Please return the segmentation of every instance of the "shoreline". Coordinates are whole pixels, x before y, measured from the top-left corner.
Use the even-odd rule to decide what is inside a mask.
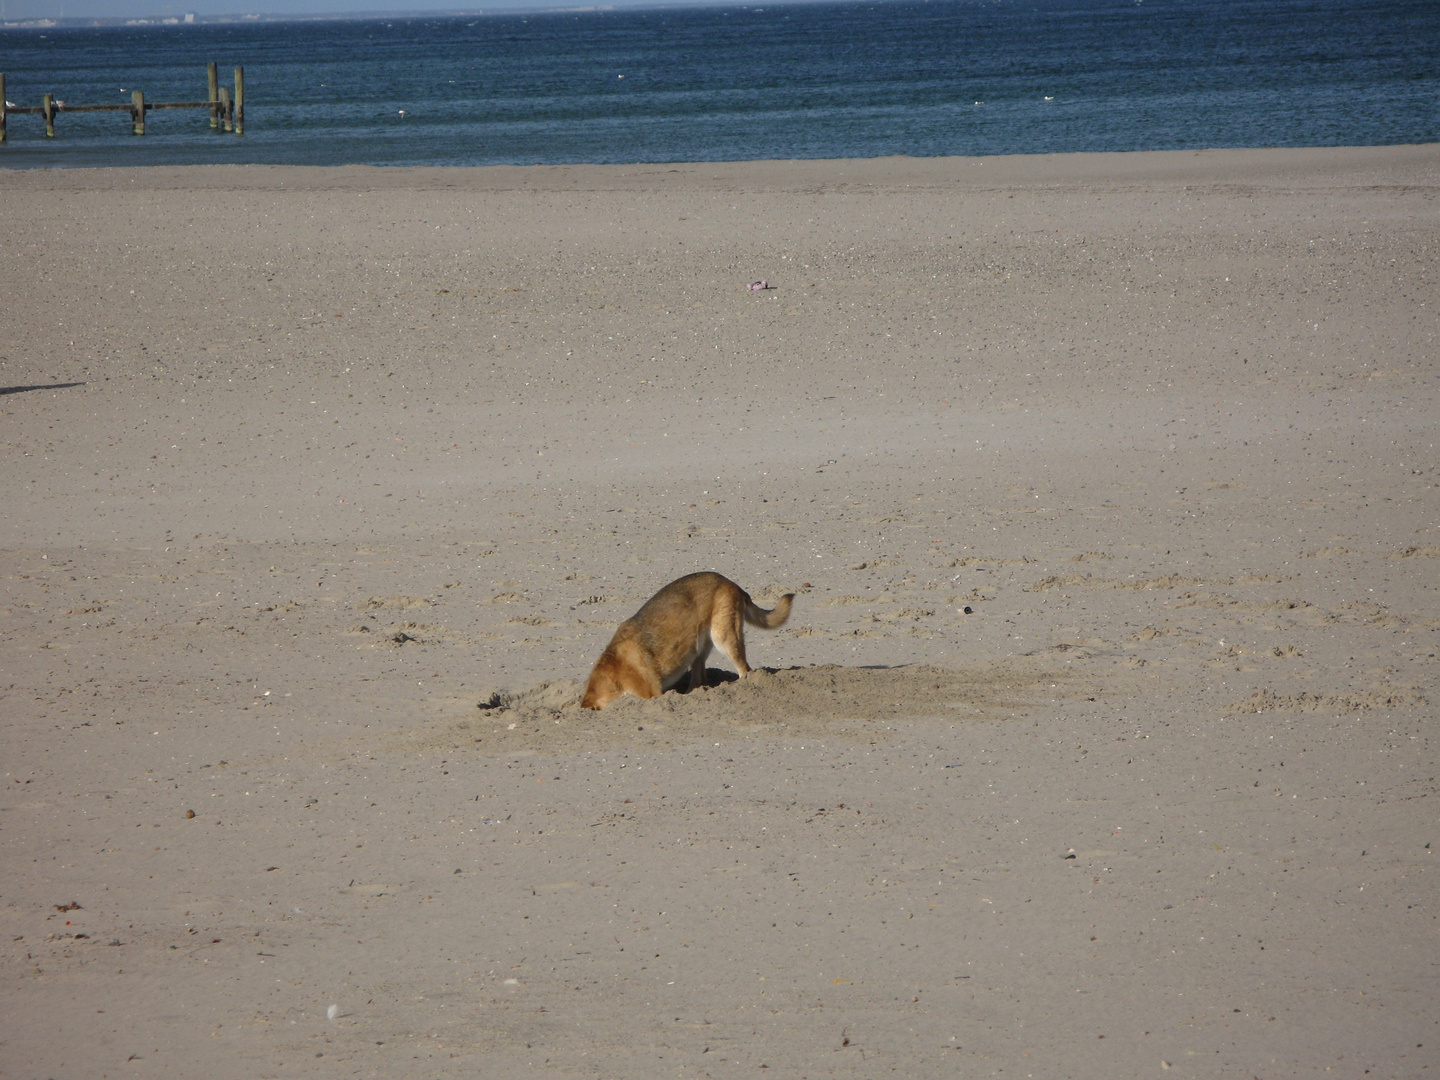
[[[1200,175],[1234,171],[1264,174],[1321,167],[1360,168],[1382,165],[1406,166],[1433,160],[1440,143],[1322,147],[1201,148],[1189,150],[1053,153],[958,157],[891,157],[828,159],[766,159],[749,161],[446,166],[354,164],[331,166],[247,164],[6,168],[0,151],[0,175],[13,179],[34,174],[98,177],[107,173],[148,174],[169,178],[222,173],[233,183],[237,172],[268,187],[274,176],[313,174],[317,176],[367,178],[448,180],[481,178],[478,190],[503,190],[524,180],[529,186],[562,187],[576,171],[592,174],[588,179],[616,185],[621,180],[655,176],[657,170],[677,174],[685,184],[733,178],[736,173],[776,174],[794,183],[816,183],[839,172],[859,184],[938,182],[1033,183],[1037,171],[1053,180],[1101,182],[1122,170],[1148,182],[1199,171]],[[983,178],[974,173],[988,164],[992,168]]]

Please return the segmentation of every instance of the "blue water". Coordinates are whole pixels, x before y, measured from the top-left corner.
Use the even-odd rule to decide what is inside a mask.
[[[246,66],[246,133],[239,136],[212,133],[203,110],[151,112],[145,137],[131,136],[125,113],[62,114],[49,141],[37,115],[12,116],[0,166],[31,167],[215,163],[457,165],[959,155],[1225,147],[1370,145],[1440,141],[1440,3],[1435,0],[897,0],[889,2],[156,27],[0,30],[0,61],[11,102],[36,106],[46,90],[72,103],[128,102],[130,89],[141,88],[151,102],[205,98],[205,62],[216,60],[226,83],[235,64]]]

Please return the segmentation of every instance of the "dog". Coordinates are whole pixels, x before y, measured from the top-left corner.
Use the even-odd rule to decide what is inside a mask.
[[[746,657],[742,623],[766,629],[775,629],[787,622],[795,593],[785,594],[770,611],[759,608],[739,586],[716,572],[700,572],[681,577],[662,588],[619,628],[593,668],[581,703],[584,708],[599,710],[627,692],[648,700],[676,686],[689,673],[688,691],[704,685],[706,660],[713,646],[718,646],[744,678],[751,670]]]

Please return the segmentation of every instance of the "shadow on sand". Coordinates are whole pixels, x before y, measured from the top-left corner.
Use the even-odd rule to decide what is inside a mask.
[[[43,384],[19,386],[0,387],[0,396],[35,391],[68,388],[86,385],[84,381],[74,382]]]

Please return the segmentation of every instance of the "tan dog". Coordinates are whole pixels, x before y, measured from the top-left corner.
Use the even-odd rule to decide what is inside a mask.
[[[661,589],[630,618],[623,622],[595,665],[581,703],[583,707],[598,710],[628,692],[642,698],[652,698],[677,685],[688,672],[688,690],[704,685],[706,660],[714,644],[730,659],[743,679],[750,671],[744,649],[743,622],[769,630],[782,626],[790,614],[794,593],[784,595],[770,612],[758,607],[738,585],[717,573],[703,572],[684,576]]]

